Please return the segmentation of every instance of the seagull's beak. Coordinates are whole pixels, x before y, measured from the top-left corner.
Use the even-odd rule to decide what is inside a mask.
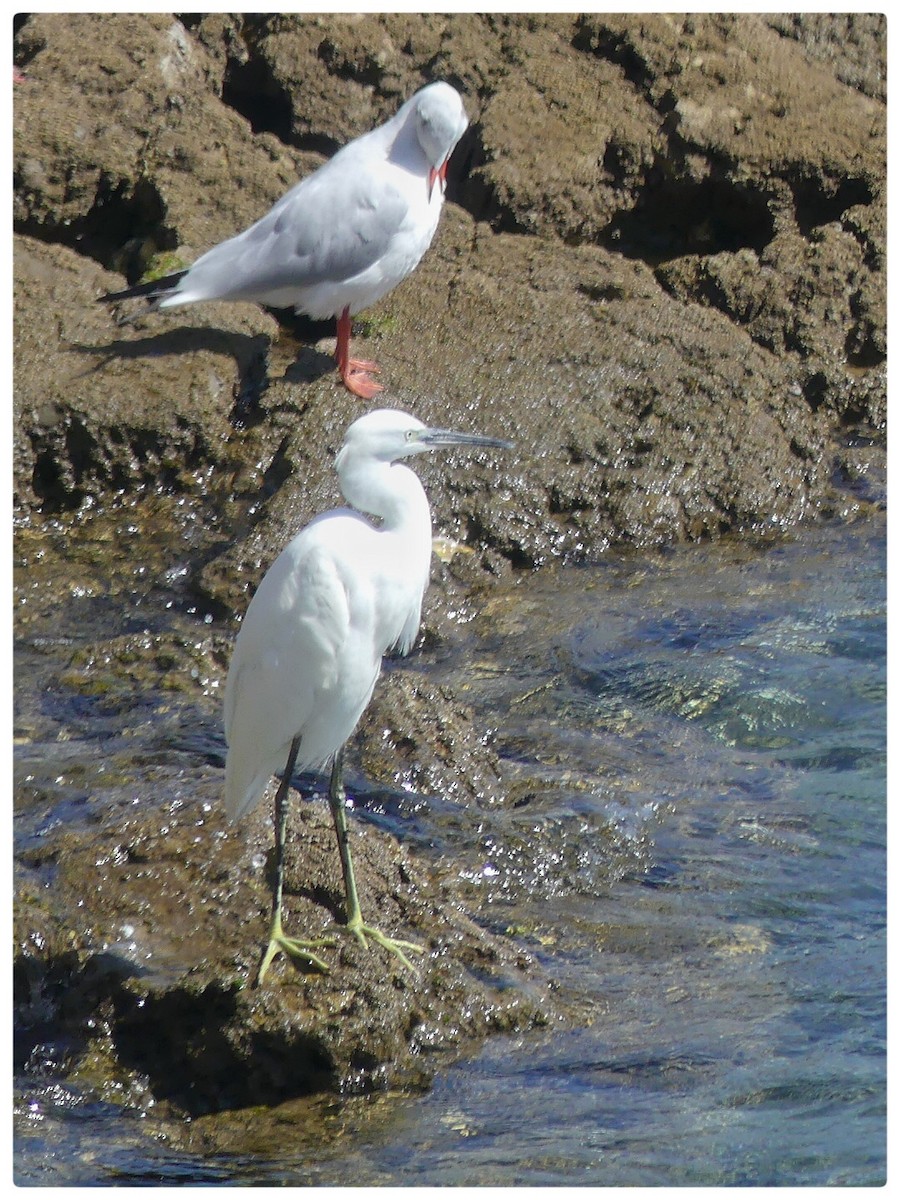
[[[428,174],[428,199],[431,200],[434,185],[436,181],[439,181],[443,190],[446,185],[446,179],[449,160],[449,156],[439,168],[430,168]]]

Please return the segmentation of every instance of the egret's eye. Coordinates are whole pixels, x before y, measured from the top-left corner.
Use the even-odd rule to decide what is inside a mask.
[[[405,440],[410,443],[414,438],[416,431],[412,429],[408,429],[405,434]]]

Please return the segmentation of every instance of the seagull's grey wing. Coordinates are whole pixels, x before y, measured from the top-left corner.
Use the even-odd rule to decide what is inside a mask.
[[[368,269],[385,254],[408,213],[407,199],[390,180],[357,164],[356,169],[331,172],[323,168],[288,192],[267,215],[243,233],[214,248],[195,263],[181,290],[184,299],[243,299],[265,301],[266,297],[293,288],[351,279]]]
[[[323,197],[322,208],[317,200],[313,205],[315,220],[310,219],[310,197],[303,197],[302,211],[298,202],[296,210],[285,214],[288,239],[293,238],[294,262],[308,271],[312,282],[335,282],[357,276],[383,257],[406,219],[409,209],[407,198],[389,179],[355,171],[350,178],[345,171],[341,182],[345,185]]]

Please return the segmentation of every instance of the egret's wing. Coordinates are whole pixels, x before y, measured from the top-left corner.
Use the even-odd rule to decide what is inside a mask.
[[[300,536],[283,551],[263,580],[247,612],[238,635],[226,685],[225,702],[225,730],[229,747],[226,766],[226,809],[233,820],[249,810],[257,800],[272,775],[284,768],[291,740],[302,732],[323,696],[334,687],[340,653],[349,635],[350,615],[347,594],[327,550]],[[318,765],[301,743],[298,766]]]
[[[261,299],[285,289],[348,280],[364,272],[385,254],[408,213],[408,201],[385,170],[366,170],[365,162],[350,169],[344,164],[328,164],[293,188],[265,216],[240,235],[216,246],[195,262],[178,293],[183,302],[189,299]]]

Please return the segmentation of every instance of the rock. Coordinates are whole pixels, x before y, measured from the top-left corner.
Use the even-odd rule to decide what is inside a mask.
[[[126,1085],[134,1102],[192,1115],[279,1101],[318,1090],[361,1091],[427,1081],[438,1065],[490,1031],[520,1029],[558,1019],[561,1011],[530,954],[476,926],[455,896],[452,879],[422,868],[389,834],[351,831],[363,912],[382,928],[424,944],[414,974],[373,945],[365,950],[343,934],[321,954],[335,968],[327,976],[277,960],[261,990],[247,987],[267,935],[270,895],[265,865],[272,839],[270,805],[265,803],[240,827],[226,827],[219,802],[220,772],[186,773],[160,765],[153,771],[155,796],[143,801],[128,783],[107,792],[103,812],[92,811],[85,826],[42,837],[20,855],[16,931],[15,1000],[19,1029],[54,1028],[54,1038],[67,1044],[67,1074]],[[293,807],[286,878],[286,928],[302,936],[324,935],[341,915],[343,892],[333,830],[322,795]],[[39,882],[50,873],[55,881],[49,893]]]
[[[517,435],[522,468],[498,496],[477,464],[467,472],[488,505],[470,500],[453,517],[521,566],[556,556],[593,557],[615,542],[656,542],[791,522],[834,507],[831,461],[848,425],[884,430],[884,104],[850,85],[761,17],[421,16],[195,18],[33,15],[18,29],[17,62],[28,68],[28,84],[16,91],[17,395],[66,397],[17,409],[16,483],[22,505],[67,508],[152,474],[134,470],[134,439],[109,417],[111,399],[126,395],[135,423],[155,430],[156,458],[233,470],[235,453],[288,486],[224,569],[273,553],[330,489],[330,457],[356,408],[337,392],[325,355],[297,349],[255,306],[202,306],[117,330],[92,298],[120,282],[95,266],[139,268],[148,245],[189,258],[248,223],[326,152],[385,117],[430,72],[467,85],[472,127],[453,164],[449,206],[437,243],[413,278],[374,309],[368,334],[384,363],[387,402]],[[856,44],[882,51],[883,20],[856,21]],[[22,240],[24,234],[57,244],[55,255]],[[64,323],[48,341],[43,332],[57,309]],[[297,495],[289,462],[302,470],[304,496]],[[246,443],[228,433],[261,425]]]
[[[533,868],[529,780],[507,780],[460,687],[437,686],[424,670],[389,671],[351,751],[352,782],[384,796],[352,829],[364,903],[386,927],[427,943],[418,977],[345,939],[328,952],[332,974],[313,977],[280,962],[259,993],[244,987],[267,929],[270,831],[266,804],[234,830],[218,814],[223,749],[218,697],[237,614],[284,543],[316,513],[339,502],[332,460],[360,405],[334,379],[332,327],[236,304],[203,305],[126,322],[96,299],[147,272],[178,267],[245,226],[342,143],[385,119],[423,81],[444,77],[464,89],[472,125],[454,155],[440,233],[415,274],[358,321],[359,349],[382,362],[385,401],[434,422],[511,438],[516,451],[419,462],[438,533],[461,549],[434,565],[422,636],[432,651],[453,654],[455,622],[485,604],[492,582],[555,561],[595,560],[611,548],[783,529],[817,517],[850,516],[884,502],[886,391],[885,17],[881,14],[76,14],[21,14],[15,21],[14,161],[15,373],[13,465],[18,537],[17,627],[43,702],[16,719],[20,750],[34,766],[17,792],[16,1009],[22,1062],[52,1056],[58,1070],[105,1097],[196,1116],[318,1092],[426,1082],[437,1065],[490,1031],[567,1018],[575,1011],[513,939],[481,928],[476,888],[464,889],[453,854],[418,837],[417,805],[459,805],[460,818],[522,803],[510,889]],[[337,854],[322,802],[294,804],[288,898],[291,929],[321,931],[341,912]],[[108,604],[109,633],[77,649],[58,615],[60,593],[83,605]],[[146,596],[160,597],[189,624],[147,621]],[[577,848],[564,840],[551,869],[577,873]]]

